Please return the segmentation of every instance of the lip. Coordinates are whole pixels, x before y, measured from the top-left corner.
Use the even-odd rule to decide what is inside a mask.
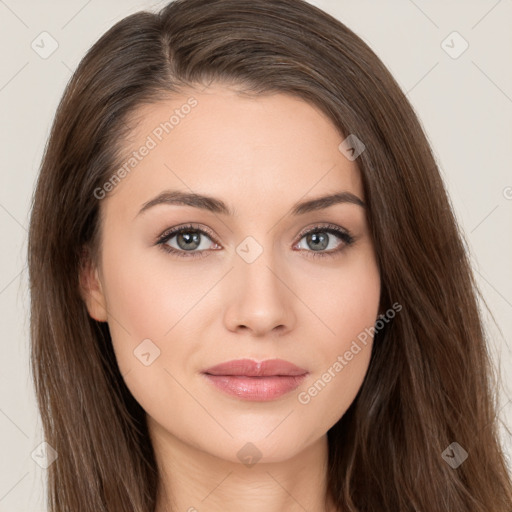
[[[202,373],[213,375],[259,377],[268,376],[297,376],[309,373],[304,369],[299,367],[290,362],[280,359],[271,359],[259,362],[249,359],[238,359],[224,362],[207,369]]]
[[[209,381],[218,389],[229,395],[248,401],[266,401],[273,400],[297,388],[309,372],[287,361],[280,359],[274,359],[258,362],[248,359],[242,359],[225,362],[212,367],[202,372]]]

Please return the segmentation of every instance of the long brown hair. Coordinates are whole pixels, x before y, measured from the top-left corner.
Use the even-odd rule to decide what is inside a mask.
[[[379,263],[382,284],[381,311],[398,302],[403,309],[375,335],[369,368],[360,391],[344,416],[329,430],[328,488],[340,510],[354,512],[452,511],[457,512],[511,512],[512,488],[498,434],[496,386],[477,300],[479,295],[464,244],[432,152],[413,109],[386,67],[363,41],[339,21],[301,0],[176,0],[157,13],[139,12],[119,21],[92,46],[75,71],[59,105],[43,159],[33,201],[28,249],[31,301],[31,363],[45,439],[58,452],[58,458],[48,469],[49,512],[153,512],[159,487],[159,474],[147,429],[145,412],[128,390],[116,364],[107,323],[96,322],[88,314],[80,291],[79,274],[81,266],[97,259],[101,247],[100,206],[93,191],[104,184],[120,164],[120,150],[125,143],[131,114],[143,103],[154,102],[184,88],[218,81],[236,84],[251,94],[278,92],[290,93],[321,108],[344,137],[354,133],[367,147],[356,160],[362,176],[369,223]],[[442,454],[455,441],[469,454],[466,460],[454,469]]]

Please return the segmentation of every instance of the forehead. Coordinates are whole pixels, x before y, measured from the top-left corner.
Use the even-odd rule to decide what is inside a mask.
[[[363,199],[361,179],[356,163],[347,159],[338,148],[344,138],[329,119],[316,107],[296,97],[287,94],[245,95],[225,86],[218,85],[202,91],[191,89],[153,104],[141,106],[128,121],[133,130],[129,138],[121,144],[125,172],[114,190],[115,201],[123,205],[125,212],[134,215],[142,203],[166,189],[180,190],[223,198],[239,212],[246,207],[254,214],[254,207],[266,207],[280,203],[295,203],[298,199],[347,190]]]

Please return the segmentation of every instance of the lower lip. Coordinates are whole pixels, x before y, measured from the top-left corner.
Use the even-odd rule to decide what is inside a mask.
[[[217,388],[226,393],[244,400],[255,401],[267,401],[275,399],[297,388],[302,382],[306,376],[306,374],[295,376],[277,376],[257,377],[216,375],[204,374]]]

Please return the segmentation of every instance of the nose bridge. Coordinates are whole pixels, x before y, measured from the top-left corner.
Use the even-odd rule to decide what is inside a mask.
[[[242,325],[255,331],[262,333],[279,326],[289,327],[293,316],[291,309],[290,292],[286,285],[286,276],[283,272],[283,267],[279,262],[279,256],[275,250],[272,234],[264,235],[259,234],[257,240],[255,236],[248,236],[240,242],[236,248],[232,278],[233,293],[231,297],[230,312],[229,317],[232,329]]]
[[[283,280],[285,276],[279,276],[282,266],[278,263],[279,257],[275,249],[271,234],[264,236],[260,234],[257,240],[254,236],[248,235],[236,248],[237,257],[235,260],[235,270],[236,278],[242,282],[245,288],[249,288],[255,293],[259,291],[265,292],[268,297],[276,295],[282,295]]]

